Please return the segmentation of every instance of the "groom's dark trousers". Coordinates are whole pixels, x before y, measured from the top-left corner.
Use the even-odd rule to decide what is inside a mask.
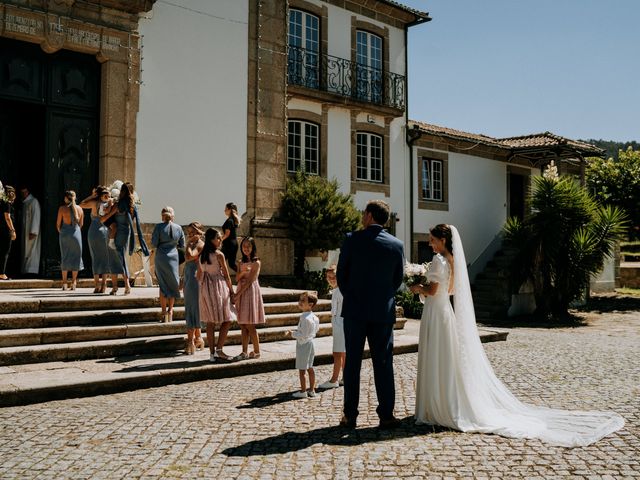
[[[377,414],[381,420],[392,419],[395,400],[395,393],[393,363],[393,328],[395,321],[395,294],[402,281],[404,262],[402,242],[383,230],[380,225],[371,225],[366,229],[348,234],[341,248],[337,272],[338,285],[343,296],[343,308],[344,328],[346,344],[346,360],[344,372],[344,415],[354,422],[358,415],[361,364],[365,341],[368,340],[374,371],[374,378],[378,400]]]

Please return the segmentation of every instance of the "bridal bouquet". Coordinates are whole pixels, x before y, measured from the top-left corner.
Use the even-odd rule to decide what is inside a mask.
[[[421,284],[424,285],[428,283],[428,281],[426,277],[432,263],[429,262],[421,264],[414,264],[406,262],[404,269],[404,276],[403,280],[405,285],[409,287]]]

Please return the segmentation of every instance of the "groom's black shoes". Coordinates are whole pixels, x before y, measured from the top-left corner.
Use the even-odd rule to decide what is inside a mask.
[[[379,428],[385,430],[394,429],[400,426],[401,423],[400,420],[393,416],[392,417],[385,419],[380,419],[379,426]]]
[[[356,427],[356,423],[355,419],[351,419],[343,415],[339,423],[339,426],[342,427],[350,429],[355,429]]]

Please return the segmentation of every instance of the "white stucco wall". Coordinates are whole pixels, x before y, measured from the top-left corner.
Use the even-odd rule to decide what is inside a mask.
[[[453,224],[458,228],[463,242],[467,264],[473,264],[500,232],[507,217],[507,167],[505,163],[464,154],[449,153],[448,162],[449,211],[424,210],[414,207],[414,232],[419,233],[428,233],[429,228],[441,223]],[[419,172],[415,172],[414,187],[417,193]],[[414,148],[414,160],[418,154]]]
[[[135,184],[143,203],[141,210],[142,221],[155,223],[160,220],[160,209],[167,204],[176,209],[176,222],[183,224],[196,220],[205,224],[220,225],[224,219],[223,206],[231,200],[237,204],[241,213],[246,209],[247,82],[248,72],[248,0],[171,0],[173,5],[157,1],[147,19],[140,19],[140,29],[143,39],[142,84],[140,90],[140,108],[138,117],[136,174]]]

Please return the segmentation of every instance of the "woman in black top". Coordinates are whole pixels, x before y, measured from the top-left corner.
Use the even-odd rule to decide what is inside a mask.
[[[15,189],[8,185],[5,188],[5,198],[0,200],[0,280],[8,280],[6,273],[6,267],[11,247],[11,242],[16,239],[16,234],[14,222],[14,213],[13,206],[16,196]]]
[[[235,271],[237,271],[236,259],[238,250],[237,234],[236,231],[240,223],[240,219],[238,215],[237,206],[231,202],[226,204],[225,209],[225,213],[227,219],[222,226],[223,233],[221,250],[225,257],[229,267]]]

